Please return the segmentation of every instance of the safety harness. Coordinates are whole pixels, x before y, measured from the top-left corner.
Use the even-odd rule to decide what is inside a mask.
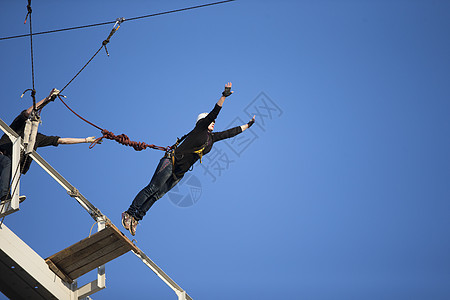
[[[194,153],[198,154],[199,155],[200,163],[202,163],[202,160],[203,152],[206,146],[203,146],[202,148],[198,150],[193,152]]]
[[[173,166],[175,163],[175,154],[176,150],[180,143],[182,143],[186,138],[192,131],[187,134],[183,135],[181,138],[177,138],[177,140],[175,144],[170,147],[169,147],[164,156],[165,158],[169,158],[172,162]],[[201,146],[201,148],[192,152],[198,155],[199,155],[200,163],[202,163],[202,158],[204,149],[205,149],[208,144],[208,142],[207,140],[205,144]]]

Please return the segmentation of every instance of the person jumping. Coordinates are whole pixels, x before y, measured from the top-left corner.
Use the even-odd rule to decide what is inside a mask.
[[[127,211],[122,213],[122,225],[134,236],[136,233],[138,222],[141,221],[153,204],[176,185],[183,177],[186,172],[204,155],[210,152],[214,143],[221,140],[233,137],[241,133],[253,125],[255,121],[255,116],[246,124],[239,126],[220,132],[213,132],[216,119],[227,96],[233,95],[231,90],[232,82],[226,84],[222,95],[210,113],[202,113],[198,115],[195,128],[180,140],[184,140],[175,150],[167,153],[160,161],[149,184],[140,191],[135,197]]]

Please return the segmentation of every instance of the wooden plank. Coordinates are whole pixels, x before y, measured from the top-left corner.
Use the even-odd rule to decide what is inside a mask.
[[[73,281],[74,280],[62,271],[48,258],[44,260],[48,265],[51,270],[59,277],[63,280],[69,283],[72,283]]]
[[[90,237],[86,238],[71,246],[47,258],[51,260],[52,260],[53,263],[57,264],[63,259],[68,256],[94,244],[100,239],[102,239],[111,234],[113,230],[108,227],[94,234]]]
[[[93,244],[88,247],[84,248],[77,252],[75,252],[67,256],[60,260],[58,264],[57,264],[59,268],[66,269],[75,263],[82,260],[105,247],[118,240],[116,236],[113,234],[109,235],[103,239],[99,240],[94,244]]]
[[[114,251],[109,253],[102,258],[103,259],[107,261],[110,261],[130,251],[129,247],[125,245],[124,245],[120,247],[115,249]]]
[[[83,267],[97,260],[103,256],[107,254],[124,245],[122,241],[118,240],[117,240],[112,243],[108,244],[94,252],[90,253],[90,255],[80,260],[76,261],[75,261],[70,265],[69,265],[63,270],[68,274],[69,274],[75,270]]]
[[[45,259],[51,270],[57,274],[60,278],[69,283],[80,276],[122,255],[131,250],[136,251],[140,251],[121,231],[108,220],[106,223],[106,228],[79,242]]]
[[[115,242],[110,244],[110,245],[104,247],[98,251],[83,259],[73,264],[69,267],[67,268],[67,272],[69,273],[76,269],[80,268],[100,259],[105,256],[108,255],[112,252],[114,252],[118,249],[127,245],[122,242],[123,241],[117,240]],[[120,256],[121,255],[117,255],[117,256],[110,259],[108,261]],[[129,247],[126,247],[128,250],[129,252]],[[99,264],[99,266],[101,265],[103,264]],[[104,258],[107,259],[109,258]]]
[[[139,252],[140,250],[137,246],[132,243],[133,242],[129,240],[127,236],[120,231],[117,227],[108,220],[107,224],[106,225],[110,228],[116,232],[117,236],[120,236],[130,247],[130,249],[136,252]]]
[[[127,253],[129,251],[129,247],[124,245],[113,252],[109,253],[107,253],[111,255],[106,255],[95,261],[87,265],[80,269],[75,270],[69,275],[73,278],[77,278],[86,273],[94,269],[99,266],[104,264],[118,257],[123,254]]]

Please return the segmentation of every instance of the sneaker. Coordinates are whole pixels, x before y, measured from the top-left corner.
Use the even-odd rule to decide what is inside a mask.
[[[123,212],[122,215],[122,224],[125,229],[128,230],[130,229],[131,223],[133,218],[126,212]]]
[[[131,225],[129,229],[129,230],[133,237],[134,236],[135,236],[138,223],[138,221],[133,217],[131,217],[132,221],[131,219]]]

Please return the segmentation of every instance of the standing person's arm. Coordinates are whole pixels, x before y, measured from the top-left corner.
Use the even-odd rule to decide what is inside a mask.
[[[58,140],[58,144],[71,144],[88,143],[92,143],[96,140],[95,136],[91,136],[93,137],[81,138],[59,138]],[[101,140],[100,142],[97,143],[101,143]]]
[[[59,90],[58,90],[54,88],[50,93],[49,96],[36,103],[36,108],[39,108],[44,102],[53,101],[55,100],[57,95],[59,94]],[[25,112],[26,117],[28,118],[31,114],[33,110],[33,106],[30,106]]]

